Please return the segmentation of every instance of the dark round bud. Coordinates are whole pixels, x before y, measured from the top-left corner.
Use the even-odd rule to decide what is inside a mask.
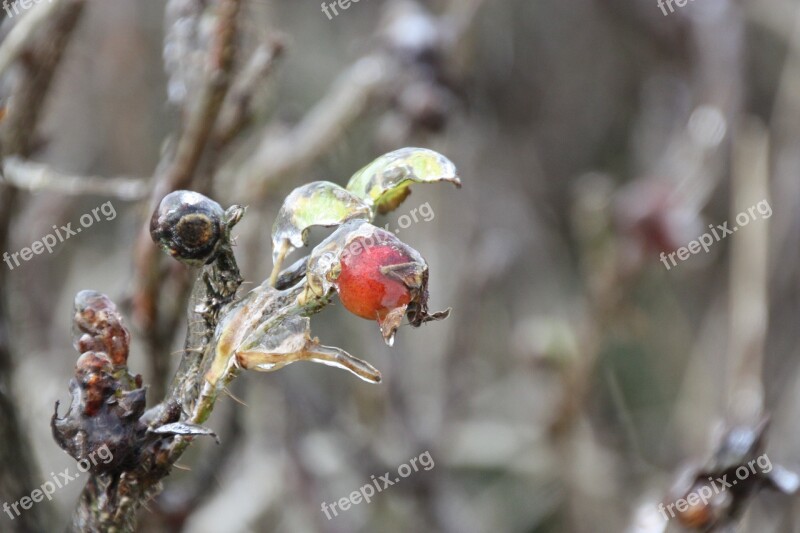
[[[201,194],[191,191],[179,190],[165,196],[151,218],[150,229],[152,239],[168,253],[179,261],[191,266],[201,266],[215,260],[223,235],[223,221],[224,211],[218,203]]]

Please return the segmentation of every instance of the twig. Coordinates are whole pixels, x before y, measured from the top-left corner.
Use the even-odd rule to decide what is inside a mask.
[[[329,149],[331,142],[342,134],[367,108],[373,95],[396,74],[399,67],[391,58],[383,54],[377,54],[359,60],[344,72],[329,91],[290,132],[267,131],[253,156],[236,171],[238,180],[235,195],[240,198],[262,198],[279,177],[299,171]]]
[[[283,41],[277,39],[257,47],[247,64],[237,76],[233,82],[220,111],[214,134],[214,144],[219,147],[223,147],[230,143],[250,122],[252,118],[252,100],[257,90],[259,84],[263,83],[273,70],[284,49]]]
[[[216,482],[220,473],[233,456],[236,449],[244,435],[241,406],[233,405],[225,417],[224,426],[220,433],[226,435],[220,445],[212,450],[202,463],[197,466],[197,470],[193,475],[191,480],[182,487],[170,489],[161,494],[155,501],[157,512],[164,517],[173,528],[182,527],[186,520],[196,508],[204,502],[216,487]],[[240,386],[245,382],[239,382]]]
[[[47,190],[72,195],[94,195],[115,197],[124,200],[130,201],[139,200],[146,197],[149,187],[147,182],[143,178],[84,176],[66,174],[47,165],[11,156],[3,161],[3,178],[5,182],[19,189],[31,191]]]
[[[731,308],[730,338],[728,348],[730,378],[728,384],[729,415],[734,423],[754,425],[763,415],[764,403],[764,392],[762,380],[762,370],[768,320],[768,289],[769,219],[765,218],[758,223],[748,226],[746,231],[740,232],[732,243],[730,290]],[[742,127],[734,145],[732,217],[741,210],[764,200],[769,200],[768,179],[768,138],[764,127],[754,119]]]
[[[25,68],[14,90],[11,111],[4,121],[2,134],[2,154],[4,158],[10,155],[27,155],[32,151],[41,108],[50,88],[54,73],[82,11],[83,1],[69,0],[46,5],[21,20],[0,47],[0,74],[23,53],[27,53]],[[3,437],[0,446],[0,464],[4,473],[0,478],[0,499],[11,501],[31,492],[37,484],[34,477],[38,468],[30,452],[30,444],[25,437],[17,417],[19,410],[12,399],[13,357],[9,341],[9,319],[6,297],[7,274],[4,268],[0,272],[0,427],[0,433]],[[18,190],[0,182],[0,249],[7,249],[11,225],[18,197]],[[47,507],[36,506],[6,526],[15,531],[47,531]],[[34,41],[34,29],[44,25],[49,27],[47,39]]]
[[[0,76],[4,74],[14,61],[18,59],[28,45],[32,35],[44,24],[47,22],[53,12],[61,7],[61,5],[74,0],[57,0],[54,2],[49,2],[42,6],[35,9],[30,13],[23,17],[13,27],[0,46]]]

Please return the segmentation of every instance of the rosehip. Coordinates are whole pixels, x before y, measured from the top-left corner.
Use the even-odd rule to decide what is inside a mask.
[[[308,263],[306,276],[308,284],[302,296],[302,302],[307,302],[309,297],[316,298],[324,297],[335,287],[345,308],[355,315],[378,322],[383,337],[387,344],[392,345],[395,334],[405,316],[410,326],[418,327],[427,322],[447,318],[449,310],[428,314],[428,267],[423,257],[415,250],[401,241],[393,234],[361,220],[352,220],[342,225],[313,251]]]
[[[410,290],[401,280],[386,272],[399,265],[407,265],[415,260],[395,244],[386,241],[375,243],[364,237],[356,237],[348,246],[349,253],[344,253],[341,258],[341,269],[337,279],[339,296],[344,307],[354,314],[366,319],[382,321],[390,311],[408,305],[412,298]]]
[[[152,239],[163,249],[178,260],[190,266],[201,266],[212,262],[217,256],[222,240],[224,211],[218,203],[201,194],[191,191],[179,190],[171,193],[164,197],[151,218],[150,229]]]

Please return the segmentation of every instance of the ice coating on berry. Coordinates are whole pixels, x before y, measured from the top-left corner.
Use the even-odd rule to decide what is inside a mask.
[[[398,239],[394,234],[359,220],[354,220],[343,225],[312,251],[307,270],[307,297],[326,298],[335,288],[345,308],[358,316],[378,322],[385,341],[391,345],[395,334],[403,318],[407,315],[410,325],[417,327],[426,322],[445,318],[450,311],[428,314],[427,299],[428,268],[426,262],[418,252]]]
[[[348,250],[355,249],[356,253],[344,253],[341,258],[341,270],[337,280],[340,299],[345,308],[354,314],[366,319],[383,319],[391,310],[407,305],[411,299],[410,291],[398,278],[388,276],[384,268],[411,263],[411,258],[396,246],[386,243],[370,245],[363,237],[359,237],[350,242]]]

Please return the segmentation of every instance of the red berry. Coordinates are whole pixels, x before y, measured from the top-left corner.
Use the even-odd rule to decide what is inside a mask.
[[[344,307],[357,316],[373,320],[383,320],[390,311],[409,304],[412,298],[409,288],[395,276],[387,273],[387,268],[415,261],[396,244],[403,245],[395,237],[380,231],[391,238],[374,240],[358,237],[350,242],[345,253],[341,257],[341,270],[337,280],[339,296]],[[393,239],[397,244],[392,243]]]

